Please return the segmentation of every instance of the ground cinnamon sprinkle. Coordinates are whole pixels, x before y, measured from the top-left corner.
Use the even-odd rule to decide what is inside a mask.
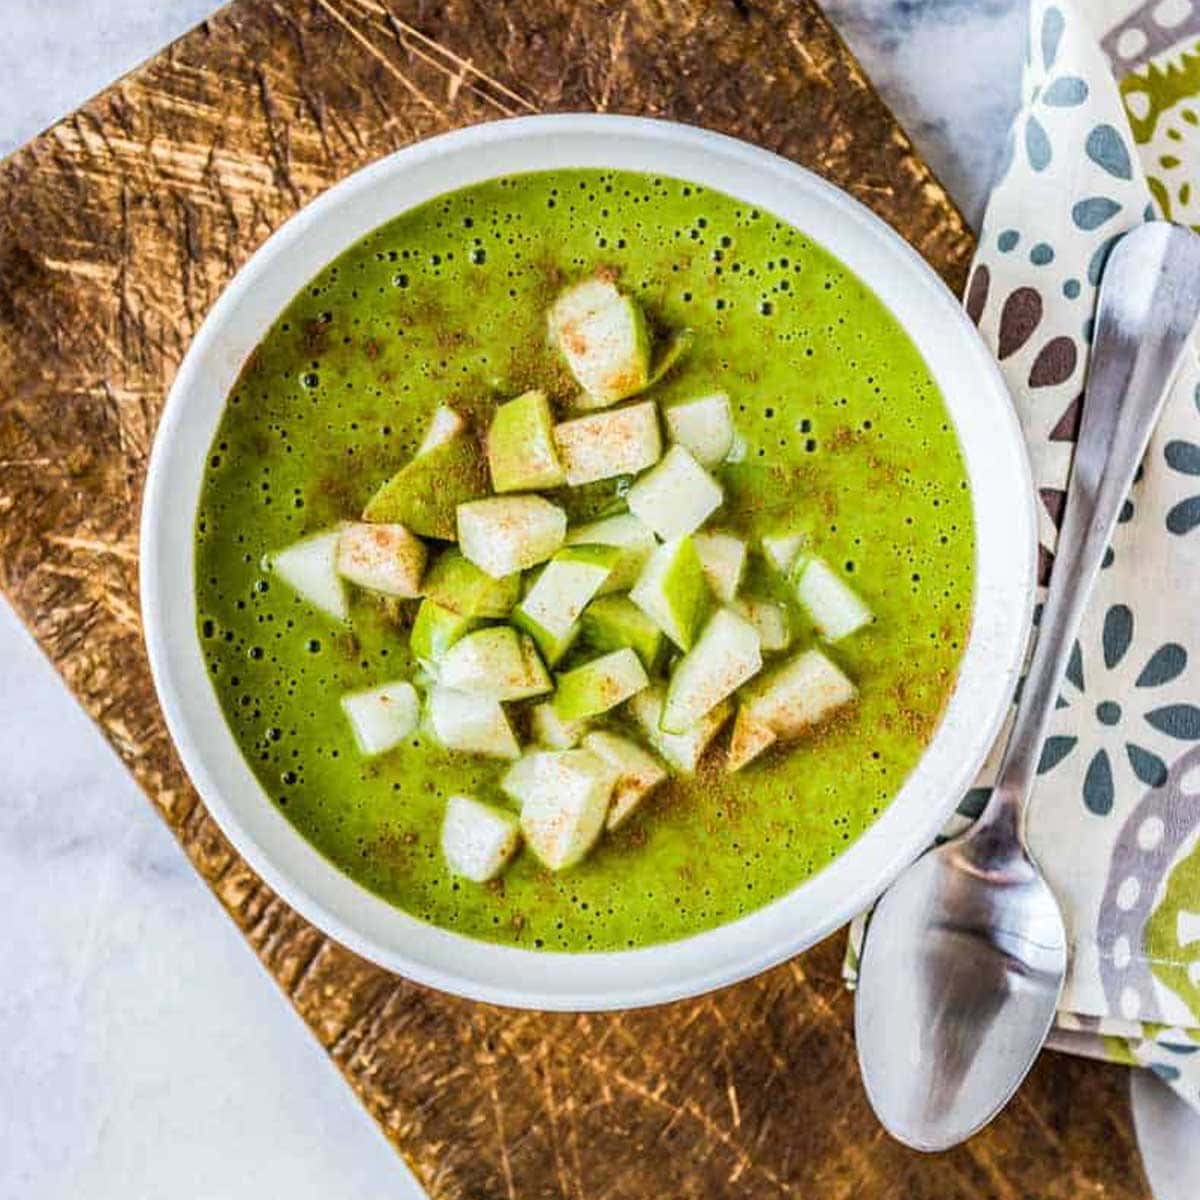
[[[342,691],[406,677],[424,691],[431,680],[409,662],[404,641],[418,603],[350,591],[352,627],[305,627],[301,602],[273,581],[254,611],[296,621],[295,639],[317,638],[334,653],[291,659],[284,639],[277,655],[323,697],[267,717],[315,756],[288,786],[288,817],[331,856],[351,842],[349,867],[387,899],[425,918],[476,936],[530,946],[610,949],[694,931],[695,919],[720,920],[777,895],[833,856],[865,825],[911,764],[913,743],[929,738],[950,688],[969,617],[941,601],[956,549],[967,559],[969,505],[927,516],[931,496],[949,494],[921,449],[937,429],[913,427],[926,419],[892,384],[913,374],[904,345],[883,346],[849,328],[840,346],[834,317],[875,319],[851,301],[826,297],[823,252],[803,239],[786,247],[798,271],[778,262],[791,230],[758,233],[751,212],[715,193],[684,203],[678,181],[654,181],[680,210],[656,228],[656,198],[604,178],[591,207],[572,194],[586,236],[562,235],[563,192],[551,211],[535,189],[524,212],[495,227],[481,206],[447,196],[424,243],[411,225],[386,235],[407,250],[402,286],[393,266],[371,277],[377,242],[350,286],[300,298],[289,334],[269,343],[260,377],[230,417],[234,453],[252,461],[243,478],[270,464],[285,503],[299,480],[306,510],[283,523],[239,500],[215,473],[214,540],[260,521],[273,548],[341,519],[355,519],[376,489],[407,464],[434,409],[446,404],[467,421],[466,432],[420,473],[422,515],[449,489],[492,490],[482,444],[498,404],[537,387],[551,399],[556,424],[580,417],[580,387],[548,337],[547,308],[562,290],[592,277],[623,286],[642,304],[656,363],[685,326],[695,339],[656,389],[605,409],[592,450],[615,456],[645,445],[620,415],[641,405],[663,407],[719,390],[727,392],[744,457],[712,469],[727,500],[705,529],[743,536],[751,550],[744,595],[790,603],[787,580],[770,570],[758,548],[761,536],[802,533],[835,570],[851,557],[866,600],[887,594],[876,627],[853,642],[826,645],[794,610],[792,648],[767,661],[769,667],[816,645],[853,678],[863,699],[792,741],[778,742],[737,775],[728,771],[729,725],[706,748],[693,775],[673,775],[578,869],[555,874],[538,864],[528,846],[507,873],[481,887],[448,876],[440,855],[446,796],[460,792],[512,812],[499,783],[509,764],[437,748],[425,727],[375,759],[358,756],[335,706]],[[570,525],[623,510],[624,482],[607,479],[546,496],[567,511]],[[214,677],[231,712],[242,698],[225,682],[235,671],[268,679],[266,666],[244,667],[247,636],[266,641],[254,627],[229,651],[213,637]],[[855,357],[885,385],[889,407],[839,376]],[[531,750],[530,702],[503,706],[521,749]],[[650,748],[652,738],[617,711],[594,722]],[[486,199],[499,210],[538,181],[522,176]],[[597,657],[582,636],[554,675]],[[916,555],[925,584],[910,598],[905,562]],[[241,547],[226,556],[241,596],[254,584],[240,576]],[[637,387],[636,371],[622,367],[609,381],[617,392]],[[589,326],[566,329],[573,350],[588,350]],[[261,415],[288,429],[291,459]],[[220,555],[209,554],[202,577],[222,577]],[[276,794],[283,760],[262,767]],[[952,519],[967,531],[944,551]],[[310,733],[304,715],[319,706],[321,728]],[[719,664],[708,675],[714,694],[721,690]],[[639,246],[635,228],[658,232]],[[328,305],[338,312],[332,323],[317,314]],[[220,631],[230,623],[214,600]],[[513,537],[511,517],[497,535]]]

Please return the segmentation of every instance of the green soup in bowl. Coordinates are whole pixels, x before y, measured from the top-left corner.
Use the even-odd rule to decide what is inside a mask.
[[[220,367],[203,381],[184,368],[160,439],[145,517],[147,627],[161,695],[192,775],[252,863],[318,924],[389,966],[468,995],[547,1006],[598,1007],[663,999],[738,977],[810,941],[872,897],[936,829],[985,753],[1010,693],[1028,618],[1033,545],[1027,476],[1012,415],[986,355],[944,289],[893,236],[841,195],[769,155],[708,135],[656,123],[585,117],[503,123],[407,151],[372,184],[356,176],[284,228],[256,259],[271,295],[237,281],[222,304],[253,312],[225,345],[235,314],[218,308],[190,355]],[[564,528],[492,589],[485,610],[444,582],[506,562],[509,507],[472,539],[453,514],[496,495],[537,498]],[[573,773],[615,744],[635,746],[656,772],[632,793],[617,767],[576,812]],[[449,691],[488,706],[503,734],[479,744],[447,734],[438,706]],[[474,648],[502,643],[536,660],[534,686],[506,690]],[[552,313],[590,280],[624,306],[580,330]],[[823,691],[824,675],[779,699],[784,683],[813,662],[827,666],[839,697],[796,721],[787,707]],[[392,541],[364,568],[348,565],[351,541],[399,529],[417,560],[407,575]],[[607,396],[584,360],[600,342],[623,345],[629,368]],[[641,558],[597,546],[613,518],[642,525]],[[188,456],[186,515],[164,515],[169,459]],[[581,690],[586,669],[624,654],[623,691]],[[491,835],[489,866],[462,866],[453,838],[474,854]],[[585,594],[574,594],[576,561],[602,564]],[[541,458],[523,475],[521,453],[540,439]],[[713,499],[696,515],[688,479]],[[431,613],[452,623],[430,641]],[[387,183],[409,191],[388,210]]]
[[[909,337],[869,288],[812,238],[769,213],[684,179],[579,169],[501,177],[437,198],[387,223],[332,262],[285,309],[239,379],[214,439],[197,520],[197,626],[225,717],[263,788],[307,839],[348,875],[414,915],[470,936],[562,950],[621,949],[677,938],[738,917],[791,890],[842,852],[887,805],[928,744],[955,680],[971,620],[975,536],[965,464],[940,391]],[[725,498],[705,527],[740,539],[748,559],[738,594],[779,604],[793,633],[789,646],[764,653],[764,667],[822,641],[785,573],[760,552],[763,537],[803,534],[806,549],[850,579],[876,619],[829,649],[860,694],[847,711],[735,772],[725,769],[720,736],[691,775],[678,772],[574,868],[554,874],[525,853],[490,887],[455,877],[439,849],[447,798],[460,792],[502,803],[503,762],[446,748],[420,730],[386,753],[364,758],[339,703],[344,694],[418,673],[410,641],[418,601],[382,602],[371,590],[355,589],[345,624],[328,617],[273,577],[262,559],[283,545],[360,515],[376,488],[412,457],[437,407],[447,404],[485,431],[498,405],[533,388],[546,388],[556,418],[570,419],[580,390],[546,335],[546,312],[565,284],[607,272],[641,305],[664,343],[679,329],[691,330],[691,349],[662,381],[638,394],[663,410],[720,391],[730,402],[738,449],[710,469]],[[628,475],[543,492],[566,510],[571,528],[623,510]],[[616,709],[590,723],[645,741],[629,712]],[[556,672],[598,655],[586,636],[572,645]],[[510,716],[518,729],[541,699],[527,699]]]

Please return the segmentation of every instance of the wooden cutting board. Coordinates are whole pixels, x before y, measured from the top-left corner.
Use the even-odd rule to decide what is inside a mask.
[[[967,1147],[936,1158],[913,1155],[884,1137],[865,1103],[854,1062],[850,998],[840,985],[840,937],[755,980],[693,1002],[628,1014],[577,1016],[512,1012],[459,1001],[412,985],[357,958],[300,920],[238,858],[201,806],[174,756],[152,691],[139,628],[136,537],[144,467],[164,397],[191,337],[228,279],[275,227],[328,185],[391,150],[451,127],[527,112],[593,109],[677,118],[746,138],[808,165],[856,195],[900,231],[957,289],[973,245],[963,220],[810,0],[610,0],[240,0],[0,165],[0,586],[144,788],[198,869],[362,1101],[435,1197],[687,1198],[692,1197],[1132,1198],[1145,1196],[1120,1070],[1047,1054],[1004,1117]]]

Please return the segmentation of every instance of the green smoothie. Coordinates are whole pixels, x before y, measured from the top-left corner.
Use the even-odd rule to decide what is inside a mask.
[[[339,869],[407,913],[471,937],[546,950],[617,950],[676,939],[742,916],[791,890],[840,855],[885,809],[931,739],[956,677],[971,621],[974,551],[971,497],[955,432],[931,374],[900,326],[868,288],[806,233],[731,197],[674,178],[568,169],[498,179],[441,197],[382,226],[331,264],[295,298],[254,353],[231,395],[211,450],[196,526],[198,632],[221,706],[248,763],[287,819]],[[442,750],[423,728],[383,755],[362,755],[340,704],[343,695],[390,681],[423,678],[408,646],[418,601],[386,599],[352,588],[347,622],[323,615],[263,566],[265,555],[360,515],[378,488],[413,456],[438,406],[449,405],[483,432],[499,404],[537,388],[547,394],[555,421],[575,415],[579,387],[547,337],[547,311],[566,286],[598,274],[632,296],[645,314],[657,357],[685,329],[692,339],[678,363],[635,399],[670,406],[721,391],[729,395],[737,442],[727,460],[711,468],[725,501],[706,527],[737,536],[750,550],[741,593],[785,605],[795,637],[787,653],[767,655],[768,664],[820,645],[858,688],[857,700],[801,738],[773,746],[740,771],[726,770],[727,725],[691,776],[675,773],[577,865],[556,874],[523,851],[498,878],[480,885],[450,873],[439,846],[447,798],[460,793],[511,810],[498,785],[509,763]],[[759,550],[769,536],[796,535],[869,605],[874,621],[832,645],[824,643],[786,577]],[[567,510],[572,525],[624,511],[629,478],[540,492]],[[644,742],[626,703],[593,724]],[[504,705],[523,745],[529,741],[531,700]],[[581,639],[553,669],[565,672],[598,652]]]

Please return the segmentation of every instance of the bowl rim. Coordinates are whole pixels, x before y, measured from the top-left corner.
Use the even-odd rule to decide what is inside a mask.
[[[516,118],[463,128],[402,148],[343,179],[290,217],[242,266],[202,322],[172,384],[154,440],[143,498],[139,566],[143,625],[152,675],[169,731],[188,775],[217,824],[260,877],[304,918],[363,957],[421,984],[472,999],[521,1008],[586,1011],[639,1007],[694,996],[757,974],[807,948],[863,911],[933,839],[980,768],[1004,721],[1024,658],[1035,591],[1036,518],[1029,464],[1016,412],[995,362],[953,294],[910,246],[858,201],[799,165],[751,144],[692,126],[647,118],[581,113]],[[941,389],[967,463],[976,527],[974,618],[954,689],[930,745],[878,818],[835,859],[791,891],[734,921],[675,941],[630,950],[580,953],[525,949],[483,942],[421,921],[373,895],[330,863],[288,823],[253,776],[221,712],[196,633],[194,523],[204,463],[232,381],[279,311],[321,267],[382,222],[433,196],[498,175],[571,166],[633,169],[691,180],[755,204],[806,231],[871,287],[917,345]],[[816,230],[801,217],[832,221]]]

